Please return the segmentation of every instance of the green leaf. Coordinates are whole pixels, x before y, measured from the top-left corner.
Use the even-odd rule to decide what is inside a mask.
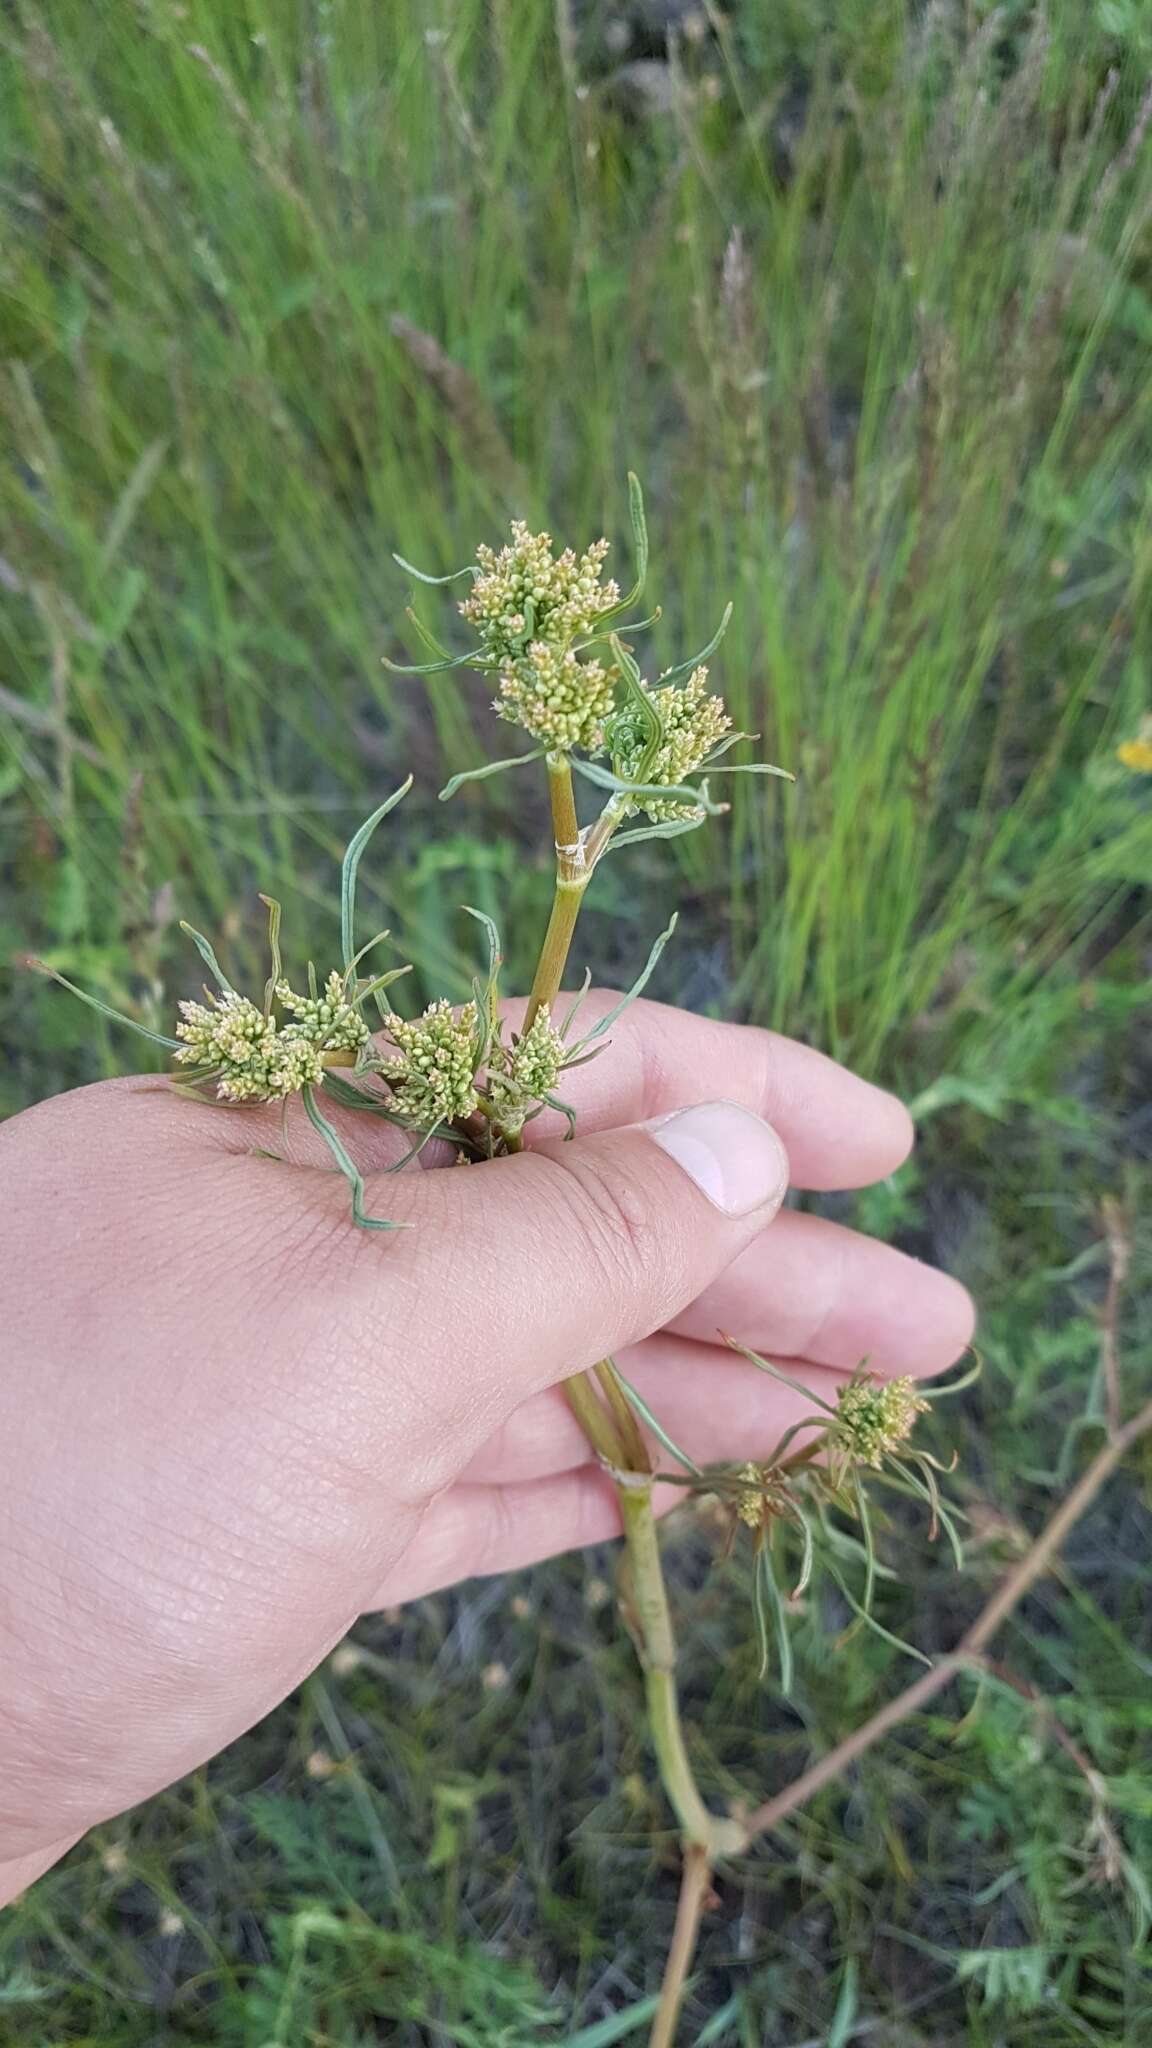
[[[834,1418],[838,1415],[838,1409],[821,1398],[801,1381],[770,1362],[761,1355],[740,1343],[722,1330],[720,1334],[725,1344],[737,1352],[758,1368],[802,1395],[815,1406]]]
[[[719,815],[728,807],[714,804],[709,797],[706,784],[697,786],[685,784],[656,784],[640,780],[628,781],[598,763],[571,756],[571,767],[590,782],[615,793],[644,798],[663,799],[687,803],[703,808],[709,815]]]
[[[659,2007],[659,1997],[654,1995],[621,2012],[595,2023],[567,2037],[564,2048],[614,2048],[614,2044],[625,2039],[654,2017]]]
[[[346,849],[341,872],[341,935],[342,957],[346,967],[353,957],[356,879],[359,863],[367,843],[380,822],[403,798],[413,786],[414,777],[410,774],[406,780],[360,827]]]
[[[711,761],[704,764],[708,769],[709,774],[744,774],[773,776],[794,783],[798,780],[795,774],[774,764],[761,762],[717,766]]]
[[[430,663],[414,664],[399,664],[382,655],[381,662],[390,672],[403,675],[420,675],[436,673],[467,666],[480,670],[490,670],[495,664],[473,653],[465,653],[455,657],[439,659]]]
[[[637,602],[643,592],[647,577],[649,562],[649,545],[642,488],[638,478],[633,472],[628,472],[629,507],[635,566],[635,580],[631,589],[617,604],[599,615],[599,623],[605,623],[619,616]]]
[[[665,821],[614,833],[607,843],[601,857],[625,846],[646,840],[671,838],[701,829],[707,822],[707,816],[689,819]]]
[[[780,1664],[780,1688],[786,1698],[791,1695],[794,1673],[794,1660],[783,1597],[775,1577],[770,1543],[762,1542],[757,1556],[754,1577],[754,1602],[761,1656],[759,1676],[763,1679],[767,1674],[770,1662],[770,1644],[769,1621],[775,1638]]]
[[[622,1372],[616,1362],[611,1360],[616,1377],[630,1404],[641,1419],[676,1460],[695,1477],[703,1477],[702,1468],[675,1443],[638,1391]]]
[[[339,1170],[348,1182],[352,1195],[352,1211],[355,1224],[364,1229],[387,1231],[404,1229],[411,1226],[368,1216],[364,1208],[364,1189],[362,1177],[344,1146],[338,1134],[319,1109],[312,1086],[306,1083],[301,1092],[305,1109],[310,1121],[325,1141]]]
[[[413,576],[421,583],[428,586],[441,586],[450,584],[464,576],[476,576],[476,565],[467,565],[459,571],[439,576],[431,575],[422,571],[397,553],[393,552],[392,559],[407,573]]]
[[[733,606],[730,601],[725,607],[720,623],[711,639],[696,655],[675,665],[662,673],[658,680],[660,687],[674,685],[711,657],[720,644],[729,626],[733,611]]]
[[[543,746],[523,754],[488,763],[479,768],[459,772],[452,777],[439,792],[439,801],[447,801],[465,784],[481,781],[542,758],[547,750]]]
[[[264,1007],[265,1019],[270,1015],[276,987],[281,975],[281,956],[279,944],[279,934],[282,914],[280,902],[262,894],[259,899],[268,907],[268,940],[271,963],[271,970],[265,986]]]
[[[826,2048],[848,2048],[859,2016],[858,1995],[858,1966],[854,1957],[849,1957],[844,1963],[839,1996],[827,2037]]]
[[[221,990],[228,994],[235,994],[236,992],[221,970],[210,942],[186,921],[180,920],[180,929],[191,938],[202,958],[209,968]]]
[[[674,913],[668,925],[655,941],[642,972],[625,995],[599,1020],[579,1043],[576,1051],[581,1049],[606,1033],[621,1014],[643,992],[665,947],[675,931],[678,921],[678,914]]]
[[[156,1033],[115,1009],[99,998],[83,990],[41,959],[29,957],[25,964],[30,969],[57,983],[94,1010],[116,1022],[122,1024],[150,1042],[170,1051],[182,1050],[181,1041]]]

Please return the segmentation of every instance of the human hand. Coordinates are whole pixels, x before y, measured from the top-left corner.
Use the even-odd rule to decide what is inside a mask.
[[[928,1267],[827,1221],[779,1208],[787,1175],[807,1189],[860,1187],[896,1168],[912,1140],[901,1105],[814,1052],[769,1034],[639,1002],[615,1026],[611,1051],[567,1078],[581,1134],[567,1144],[545,1118],[530,1128],[531,1151],[484,1166],[377,1177],[404,1142],[375,1118],[331,1112],[368,1179],[368,1209],[415,1226],[390,1237],[357,1231],[323,1145],[294,1103],[283,1136],[275,1113],[190,1104],[157,1079],[103,1083],[41,1104],[0,1129],[0,1240],[5,1248],[0,1457],[0,1740],[0,1901],[15,1894],[87,1829],[193,1768],[275,1706],[362,1613],[477,1573],[506,1570],[616,1533],[616,1502],[559,1390],[562,1379],[613,1352],[672,1434],[701,1461],[767,1456],[804,1401],[715,1342],[721,1326],[826,1393],[867,1354],[876,1372],[933,1374],[967,1346],[973,1315],[964,1289]]]

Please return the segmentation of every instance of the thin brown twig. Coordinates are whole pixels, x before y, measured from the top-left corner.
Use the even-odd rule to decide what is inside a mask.
[[[713,1864],[708,1850],[703,1844],[689,1844],[683,1854],[681,1885],[673,1937],[665,1968],[658,2008],[649,2037],[649,2048],[672,2048],[681,2004],[689,1971],[695,1951],[700,1922],[710,1891]]]

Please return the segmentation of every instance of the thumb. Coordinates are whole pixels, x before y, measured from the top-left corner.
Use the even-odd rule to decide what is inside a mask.
[[[450,1250],[453,1296],[468,1305],[467,1370],[482,1380],[497,1372],[501,1405],[514,1405],[530,1392],[587,1368],[604,1356],[650,1335],[694,1300],[776,1214],[786,1191],[789,1163],[778,1135],[754,1113],[729,1101],[718,1101],[682,1110],[648,1124],[610,1130],[569,1142],[556,1141],[492,1163],[422,1175],[409,1218],[422,1227],[409,1235],[405,1249],[414,1251],[428,1229]]]

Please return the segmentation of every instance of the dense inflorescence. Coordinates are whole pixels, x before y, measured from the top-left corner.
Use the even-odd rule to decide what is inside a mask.
[[[837,1416],[828,1434],[839,1451],[878,1471],[887,1457],[898,1451],[911,1435],[917,1415],[927,1412],[929,1404],[918,1395],[912,1378],[902,1377],[881,1383],[867,1377],[856,1377],[838,1391]]]
[[[722,698],[707,693],[708,668],[696,667],[683,685],[669,685],[644,692],[663,726],[663,735],[652,757],[645,761],[648,739],[635,712],[628,707],[613,724],[610,735],[616,772],[625,780],[638,781],[642,767],[645,783],[677,785],[702,765],[733,725]],[[673,799],[631,797],[628,810],[643,813],[658,823],[703,818],[703,807]]]
[[[476,1084],[478,1017],[476,1002],[468,1002],[457,1012],[445,998],[431,1004],[418,1018],[408,1021],[395,1014],[389,1021],[389,1033],[397,1052],[383,1060],[380,1070],[393,1088],[392,1106],[397,1114],[426,1131],[455,1119],[469,1117],[479,1105]]]
[[[508,1047],[494,1048],[490,1057],[486,1091],[495,1119],[505,1133],[519,1132],[532,1109],[553,1091],[564,1065],[567,1051],[564,1040],[552,1024],[547,1006],[543,1006],[528,1030]]]
[[[482,544],[476,552],[480,572],[459,609],[478,632],[484,655],[500,672],[495,708],[501,717],[519,725],[547,746],[566,751],[578,747],[594,751],[600,746],[603,721],[612,708],[615,673],[594,659],[582,661],[573,644],[587,637],[620,600],[618,584],[600,580],[609,543],[601,538],[578,557],[570,547],[554,558],[549,533],[531,534],[523,521],[513,522],[511,543],[498,552]]]

